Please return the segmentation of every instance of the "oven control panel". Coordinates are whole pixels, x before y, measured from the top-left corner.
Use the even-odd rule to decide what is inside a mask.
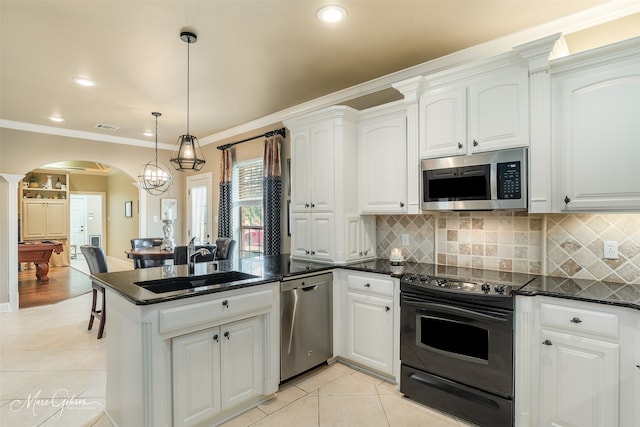
[[[401,279],[401,283],[409,284],[427,289],[439,289],[443,291],[448,291],[477,294],[482,294],[490,296],[501,296],[510,297],[515,287],[502,284],[496,284],[488,282],[467,280],[450,278],[434,277],[420,274],[406,273]]]

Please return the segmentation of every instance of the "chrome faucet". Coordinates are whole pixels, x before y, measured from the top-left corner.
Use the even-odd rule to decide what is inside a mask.
[[[198,237],[193,237],[189,243],[187,249],[187,258],[188,264],[189,274],[193,274],[195,271],[195,256],[199,255],[203,256],[212,254],[207,248],[201,248],[197,250],[195,248],[195,243]]]

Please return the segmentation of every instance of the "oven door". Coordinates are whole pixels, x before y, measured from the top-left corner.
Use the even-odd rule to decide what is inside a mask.
[[[504,309],[478,306],[455,302],[450,299],[446,301],[404,292],[401,296],[401,334],[400,339],[402,364],[454,381],[506,397],[513,397],[513,311]]]

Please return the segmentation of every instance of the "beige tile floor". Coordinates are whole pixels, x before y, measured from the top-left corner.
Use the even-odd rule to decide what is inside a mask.
[[[90,293],[55,304],[24,309],[17,312],[0,314],[0,427],[58,426],[73,427],[104,427],[112,425],[104,414],[106,374],[105,347],[108,333],[100,340],[96,340],[96,326],[93,331],[86,331],[90,302]],[[392,384],[337,362],[330,366],[324,366],[285,384],[273,399],[227,422],[224,426],[297,426],[403,426],[460,427],[468,424],[404,399]]]

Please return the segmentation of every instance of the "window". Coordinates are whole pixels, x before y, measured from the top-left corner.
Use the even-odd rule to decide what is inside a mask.
[[[239,257],[248,257],[263,253],[263,159],[257,159],[241,163],[234,166],[233,181],[234,197],[233,195],[235,219],[234,235],[239,247]]]

